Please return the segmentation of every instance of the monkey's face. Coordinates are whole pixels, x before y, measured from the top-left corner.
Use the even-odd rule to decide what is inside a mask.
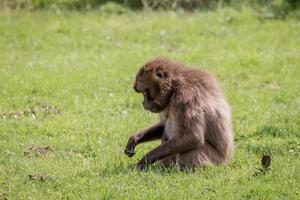
[[[144,98],[143,105],[145,110],[148,110],[155,113],[161,112],[163,110],[168,106],[170,98],[172,93],[171,88],[171,83],[170,78],[166,71],[161,67],[152,66],[148,64],[141,67],[138,73],[137,73],[135,82],[133,87],[136,92],[143,94]]]

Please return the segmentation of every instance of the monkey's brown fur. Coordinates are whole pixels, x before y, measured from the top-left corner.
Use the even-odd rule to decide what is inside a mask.
[[[156,124],[131,136],[129,139],[124,152],[130,157],[134,155],[134,150],[137,145],[141,143],[153,140],[161,140],[161,144],[149,152],[141,159],[137,165],[138,168],[142,169],[158,160],[167,166],[172,165],[177,165],[181,167],[193,167],[201,165],[209,165],[226,164],[231,157],[234,149],[230,108],[220,89],[215,79],[205,71],[198,69],[191,69],[182,64],[167,59],[159,58],[150,61],[142,66],[136,76],[134,87],[135,91],[144,95],[144,108],[152,112],[159,113],[160,121]]]

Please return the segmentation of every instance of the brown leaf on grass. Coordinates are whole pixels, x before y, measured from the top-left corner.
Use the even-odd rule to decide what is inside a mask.
[[[268,155],[263,155],[261,162],[262,166],[264,170],[269,170],[269,167],[271,163],[271,157]]]
[[[257,175],[265,174],[270,170],[271,158],[269,155],[263,155],[261,161],[261,163],[262,167],[260,168],[256,168],[256,170],[254,174],[254,176],[259,176]]]
[[[24,151],[24,155],[29,155],[34,153],[41,154],[45,154],[49,152],[50,151],[52,151],[50,147],[48,146],[44,147],[31,147],[27,149]]]

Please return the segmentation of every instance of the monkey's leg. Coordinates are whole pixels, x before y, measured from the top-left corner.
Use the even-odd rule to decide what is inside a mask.
[[[172,166],[176,166],[177,164],[177,159],[178,161],[177,157],[178,159],[178,154],[174,155],[164,158],[160,161],[163,166],[167,168]]]
[[[178,155],[179,154],[174,154],[176,155],[172,155],[164,158],[160,160],[161,164],[165,167],[167,168],[172,166],[176,166],[177,165]],[[164,134],[161,139],[162,140],[162,144],[163,143],[169,140],[167,136]]]
[[[128,141],[125,149],[124,152],[127,156],[131,157],[135,154],[134,151],[135,147],[139,144],[145,142],[161,139],[162,136],[164,131],[164,124],[160,123],[158,123],[144,130],[139,131],[137,134],[131,136]]]
[[[217,152],[210,144],[206,143],[205,144],[205,145],[193,150],[179,154],[178,163],[181,168],[192,168],[198,166],[205,166],[215,164],[221,164],[222,162],[222,160],[220,156]]]
[[[154,162],[175,154],[184,152],[196,149],[197,147],[201,146],[201,139],[196,136],[192,134],[188,134],[190,135],[179,135],[169,140],[152,150],[148,153],[141,159],[137,165],[138,168],[142,169],[146,167],[148,165],[154,163]]]

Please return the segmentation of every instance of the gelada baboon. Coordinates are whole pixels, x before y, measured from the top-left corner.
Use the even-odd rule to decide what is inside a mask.
[[[137,168],[142,169],[159,160],[166,166],[175,165],[184,168],[207,165],[211,165],[226,164],[231,157],[234,149],[230,108],[220,89],[217,82],[213,77],[203,70],[189,68],[182,64],[162,58],[158,58],[150,61],[143,65],[137,73],[134,85],[134,90],[139,93],[142,93],[144,97],[143,105],[145,110],[155,113],[159,113],[160,121],[156,124],[131,136],[129,139],[124,152],[130,157],[133,157],[135,148],[138,144],[154,140],[161,140],[161,144],[146,154],[137,164]]]

